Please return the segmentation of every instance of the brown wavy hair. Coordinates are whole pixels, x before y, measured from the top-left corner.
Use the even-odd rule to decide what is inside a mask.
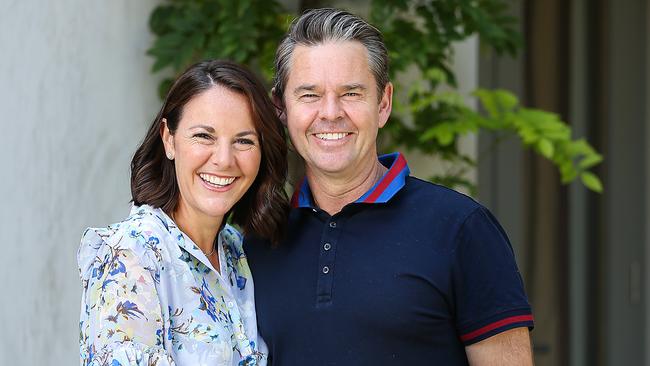
[[[261,161],[258,175],[248,190],[225,217],[224,221],[231,216],[232,222],[240,226],[246,235],[251,234],[270,240],[274,244],[279,243],[286,230],[286,222],[289,209],[288,197],[284,189],[287,173],[287,148],[284,128],[276,114],[276,110],[263,85],[256,76],[244,67],[232,62],[220,60],[211,60],[198,63],[190,67],[174,82],[166,96],[162,106],[137,150],[131,162],[131,184],[132,202],[136,205],[145,204],[160,208],[169,214],[175,210],[179,201],[179,190],[176,178],[174,163],[167,159],[160,134],[162,119],[166,119],[167,125],[172,135],[176,132],[185,105],[194,97],[216,85],[221,86],[247,97],[252,111],[255,128],[259,136],[261,152]]]

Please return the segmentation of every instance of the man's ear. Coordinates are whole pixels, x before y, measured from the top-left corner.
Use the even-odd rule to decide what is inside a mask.
[[[164,147],[166,155],[169,160],[173,160],[175,155],[173,136],[171,132],[168,127],[167,120],[163,117],[160,122],[160,135],[163,142]]]
[[[385,87],[379,103],[379,128],[382,128],[387,122],[389,117],[392,110],[393,86],[391,82],[388,82]]]
[[[286,108],[283,101],[281,97],[278,96],[275,92],[275,88],[272,88],[271,92],[273,100],[273,104],[275,105],[276,111],[278,117],[281,121],[284,126],[287,126],[287,123]]]

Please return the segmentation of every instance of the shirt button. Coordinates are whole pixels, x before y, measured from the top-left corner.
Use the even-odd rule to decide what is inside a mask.
[[[240,334],[237,335],[237,337],[239,340],[243,340],[244,339],[244,335],[240,333]]]
[[[330,222],[329,225],[331,228],[336,228],[337,225],[336,222]]]
[[[325,251],[327,251],[331,249],[331,244],[329,243],[325,243],[323,247]]]
[[[231,301],[227,303],[227,305],[229,308],[233,308],[234,307],[234,303]]]
[[[328,266],[324,266],[322,270],[323,273],[325,274],[329,273],[329,268]]]

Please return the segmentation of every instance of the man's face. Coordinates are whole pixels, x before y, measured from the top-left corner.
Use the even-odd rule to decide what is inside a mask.
[[[340,176],[353,176],[377,161],[376,140],[378,129],[384,126],[390,114],[392,94],[392,84],[387,85],[380,100],[377,94],[376,81],[369,68],[367,51],[361,43],[353,41],[332,42],[310,47],[300,45],[295,48],[292,56],[290,70],[284,94],[284,102],[288,132],[294,146],[305,161],[307,169],[317,173]]]

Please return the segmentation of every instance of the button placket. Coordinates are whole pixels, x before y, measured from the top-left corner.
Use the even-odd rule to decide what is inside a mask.
[[[335,266],[335,261],[336,243],[341,231],[341,226],[344,220],[340,217],[331,217],[326,222],[323,228],[319,252],[317,290],[317,305],[331,302],[332,291]]]

